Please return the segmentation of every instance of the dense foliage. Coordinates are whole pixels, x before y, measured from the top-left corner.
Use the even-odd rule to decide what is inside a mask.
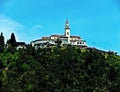
[[[120,56],[118,56],[113,53],[108,52],[104,52],[94,49],[81,49],[78,47],[66,46],[62,47],[40,48],[36,50],[32,47],[28,45],[26,49],[23,49],[17,50],[14,48],[7,48],[3,50],[0,54],[0,92],[120,92],[120,86],[119,88],[120,82]]]

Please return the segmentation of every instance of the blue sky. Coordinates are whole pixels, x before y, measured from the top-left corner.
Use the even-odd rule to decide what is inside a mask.
[[[52,34],[64,34],[64,28],[66,19],[70,20],[69,21],[70,26],[71,30],[71,35],[78,35],[87,41],[88,46],[95,47],[105,50],[112,50],[117,52],[120,53],[120,24],[120,0],[18,0],[0,0],[0,32],[3,32],[5,37],[6,37],[6,40],[10,38],[11,31],[12,32],[14,32],[18,41],[24,41],[28,43],[33,40],[41,38],[43,36],[48,36]]]

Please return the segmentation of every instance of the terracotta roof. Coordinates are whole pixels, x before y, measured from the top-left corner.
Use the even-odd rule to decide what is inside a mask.
[[[46,39],[45,40],[49,39],[49,37],[42,37],[42,39]]]
[[[80,36],[70,36],[70,38],[76,38],[80,39]]]

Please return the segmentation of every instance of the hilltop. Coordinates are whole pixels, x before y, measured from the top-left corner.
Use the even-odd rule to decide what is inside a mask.
[[[78,47],[72,46],[57,47],[45,48],[40,48],[37,50],[29,45],[28,46],[27,44],[26,49],[22,49],[16,50],[16,48],[5,48],[0,54],[0,69],[1,73],[0,80],[0,92],[52,92],[118,92],[120,91],[119,87],[120,83],[120,56],[119,56],[114,53],[110,52],[106,52],[99,50],[91,48],[82,49]]]

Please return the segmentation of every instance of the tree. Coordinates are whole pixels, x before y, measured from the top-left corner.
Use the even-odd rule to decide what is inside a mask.
[[[7,44],[13,46],[11,47],[16,47],[16,41],[14,33],[13,34],[12,32],[11,37],[7,42]]]
[[[0,40],[0,51],[3,51],[4,47],[4,37],[2,32],[1,31]]]
[[[16,45],[16,41],[14,33],[12,33],[11,36],[11,41],[10,41],[12,46],[15,47]]]
[[[0,40],[0,46],[4,47],[4,37],[2,32],[1,31]]]
[[[120,86],[119,88],[120,82],[120,56],[113,54],[108,54],[107,52],[103,52],[99,50],[95,49],[82,49],[78,47],[68,46],[64,46],[60,48],[56,47],[46,48],[40,48],[36,50],[36,49],[31,46],[27,45],[29,46],[26,46],[26,49],[14,50],[7,50],[10,48],[5,48],[3,52],[1,53],[0,54],[0,92],[120,92]]]

